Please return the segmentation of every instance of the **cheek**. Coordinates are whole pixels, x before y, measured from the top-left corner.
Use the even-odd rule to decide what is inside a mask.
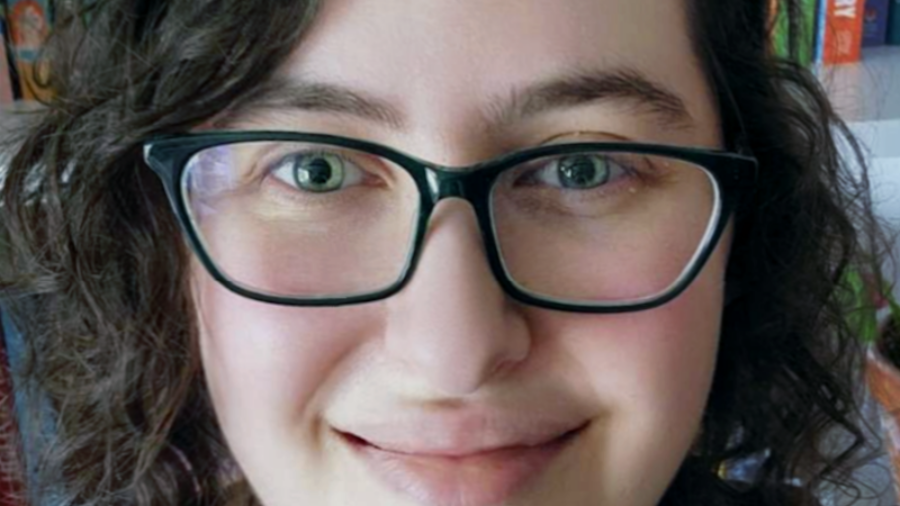
[[[200,328],[200,346],[204,370],[219,421],[227,434],[269,434],[273,439],[307,437],[311,435],[298,432],[311,429],[309,421],[315,417],[317,399],[327,392],[331,380],[338,376],[340,370],[353,367],[354,358],[362,351],[358,345],[367,334],[380,332],[375,306],[353,306],[346,308],[296,308],[256,302],[231,293],[198,268],[194,270],[194,293],[197,304]]]
[[[568,336],[559,340],[566,352],[578,365],[578,370],[594,391],[594,397],[615,404],[615,411],[649,421],[656,417],[665,417],[670,422],[683,418],[694,418],[703,406],[714,366],[718,340],[720,304],[717,297],[707,297],[693,290],[667,306],[638,315],[609,317],[592,328],[578,328],[562,331],[557,335]]]
[[[622,401],[623,405],[649,410],[666,411],[673,407],[703,404],[715,364],[723,305],[725,267],[730,239],[729,230],[702,271],[686,291],[674,300],[656,309],[632,313],[605,315],[567,315],[563,313],[534,312],[528,323],[536,336],[556,336],[552,345],[561,347],[563,354],[577,366],[578,374],[589,381],[600,397],[602,393]]]
[[[724,252],[719,252],[690,288],[677,299],[657,309],[637,313],[573,318],[565,315],[545,317],[531,321],[536,334],[558,336],[546,346],[558,347],[558,356],[563,356],[570,384],[577,385],[583,396],[596,400],[602,423],[592,434],[592,447],[598,463],[615,463],[603,472],[604,486],[611,490],[621,489],[617,485],[632,483],[637,475],[653,486],[668,483],[681,463],[694,440],[703,414],[715,366],[722,308]]]

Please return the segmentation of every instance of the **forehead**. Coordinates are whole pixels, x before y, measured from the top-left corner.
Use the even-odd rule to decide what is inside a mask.
[[[690,116],[702,124],[712,124],[715,116],[703,74],[693,50],[684,2],[667,0],[326,0],[313,26],[292,58],[279,73],[282,79],[334,83],[382,100],[423,126],[454,129],[448,110],[471,130],[471,119],[518,91],[541,82],[551,82],[564,76],[616,69],[647,77],[681,98]]]
[[[301,60],[323,70],[329,66],[326,60],[337,55],[356,61],[363,66],[352,70],[364,71],[388,66],[400,72],[430,67],[456,68],[459,63],[469,67],[473,73],[492,75],[513,73],[550,66],[567,67],[587,59],[614,62],[621,58],[650,67],[675,68],[690,63],[691,55],[686,9],[679,0],[404,0],[326,0],[302,52]],[[415,66],[406,67],[401,60]],[[420,77],[408,73],[407,78]],[[341,63],[331,60],[339,68]]]

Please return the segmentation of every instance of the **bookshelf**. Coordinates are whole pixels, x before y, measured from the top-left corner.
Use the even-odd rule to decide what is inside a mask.
[[[871,191],[875,212],[896,230],[900,230],[900,46],[885,46],[864,49],[861,62],[818,69],[817,74],[833,105],[867,150]],[[856,503],[860,506],[880,506],[895,504],[889,471],[891,465],[885,453],[856,472],[856,478],[872,487],[877,496],[867,497]],[[879,412],[873,399],[866,395],[863,401],[863,414],[874,427],[880,427]],[[894,298],[900,298],[900,270],[887,263],[886,273],[894,277]],[[894,258],[900,261],[900,240],[894,244]],[[851,499],[840,497],[836,504],[848,504]]]
[[[835,108],[868,151],[870,183],[876,213],[887,221],[896,230],[900,230],[900,46],[884,46],[865,49],[860,63],[842,65],[820,69],[818,75]],[[895,272],[896,282],[895,296],[900,297],[900,268]],[[895,255],[900,255],[900,240],[895,246]]]
[[[885,46],[864,49],[863,60],[858,63],[827,67],[817,71],[818,77],[827,91],[836,109],[871,151],[873,160],[896,158],[900,158],[900,46]]]

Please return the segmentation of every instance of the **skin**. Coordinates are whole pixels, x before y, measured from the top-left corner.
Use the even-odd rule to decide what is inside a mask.
[[[196,264],[193,276],[203,362],[216,413],[235,459],[266,506],[364,504],[375,506],[422,504],[389,489],[368,471],[332,432],[335,423],[361,423],[398,413],[436,410],[447,413],[466,406],[502,406],[527,416],[562,402],[590,425],[536,482],[504,503],[510,505],[652,505],[658,502],[695,439],[711,382],[719,333],[728,240],[724,238],[698,278],[681,297],[657,309],[631,314],[594,315],[557,312],[522,305],[506,296],[489,271],[472,209],[462,201],[450,199],[438,204],[415,276],[401,293],[380,302],[337,308],[293,308],[255,302],[227,291]],[[479,3],[388,0],[329,0],[302,45],[279,74],[290,81],[312,76],[319,82],[338,83],[389,103],[403,119],[392,124],[335,112],[261,109],[235,119],[234,127],[296,129],[354,136],[390,145],[446,166],[468,164],[579,131],[599,140],[628,140],[715,148],[720,145],[718,120],[710,93],[692,52],[682,4],[649,0],[499,0]],[[602,69],[627,64],[679,94],[692,118],[690,126],[664,127],[656,116],[631,103],[612,100],[554,109],[500,127],[486,119],[485,110],[514,90],[581,68]]]

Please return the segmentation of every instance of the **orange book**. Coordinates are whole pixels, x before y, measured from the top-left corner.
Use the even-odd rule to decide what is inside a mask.
[[[865,12],[865,0],[822,0],[820,6],[820,22],[818,38],[818,61],[825,64],[834,64],[849,63],[859,61],[861,53]]]

